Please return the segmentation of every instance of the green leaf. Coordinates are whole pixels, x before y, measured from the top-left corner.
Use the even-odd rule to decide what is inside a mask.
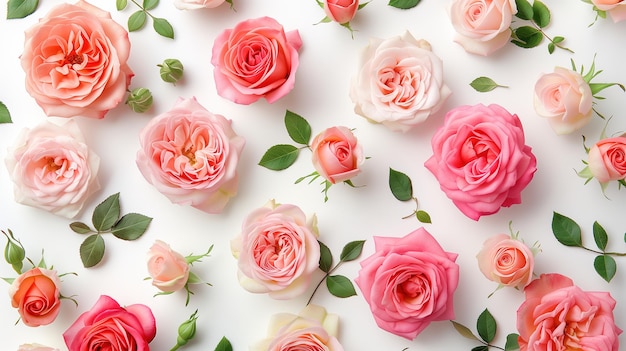
[[[76,233],[81,234],[86,234],[93,233],[93,232],[89,226],[82,222],[73,222],[69,225],[70,229]]]
[[[564,37],[560,36],[555,36],[552,41],[556,44],[559,43],[563,42],[565,39]]]
[[[144,27],[144,26],[146,22],[147,16],[146,12],[142,10],[139,10],[135,12],[129,17],[127,24],[129,33],[130,32],[136,31],[138,30]]]
[[[0,123],[12,123],[11,117],[10,113],[8,109],[4,103],[0,102]]]
[[[413,195],[412,184],[411,179],[405,174],[399,171],[389,168],[389,179],[388,181],[390,189],[395,198],[401,201],[407,201],[411,199]]]
[[[151,222],[152,218],[141,214],[135,213],[130,213],[123,216],[111,229],[111,233],[118,238],[125,240],[136,240],[144,234],[148,227]]]
[[[195,274],[194,272],[190,271],[189,270],[189,275],[186,284],[199,284],[203,283],[202,279]]]
[[[111,229],[114,224],[119,220],[120,212],[119,196],[119,192],[110,196],[102,202],[95,207],[92,217],[92,223],[95,229],[99,232],[107,231]]]
[[[610,282],[613,277],[615,276],[617,268],[614,258],[608,255],[598,255],[594,260],[594,267],[596,271],[605,281]]]
[[[105,244],[103,239],[100,234],[93,234],[86,238],[83,242],[80,247],[80,256],[84,267],[87,268],[93,267],[101,261],[104,255],[105,249]]]
[[[421,0],[390,0],[388,4],[389,6],[394,7],[400,9],[409,9],[414,7],[418,5]]]
[[[498,87],[507,87],[498,84],[493,80],[488,77],[482,76],[473,80],[470,84],[470,86],[479,92],[488,92],[493,90]]]
[[[473,351],[488,351],[489,349],[489,347],[485,345],[482,345],[474,347],[470,350]]]
[[[221,338],[215,349],[215,351],[232,351],[233,349],[231,343],[225,336]]]
[[[496,334],[497,329],[497,325],[495,319],[486,308],[479,316],[477,322],[477,331],[482,340],[489,343],[493,340]]]
[[[143,0],[143,8],[147,11],[151,10],[157,7],[158,3],[159,5],[159,0]]]
[[[127,5],[127,0],[116,0],[116,7],[117,11],[121,11],[125,9]]]
[[[603,251],[605,250],[608,243],[608,236],[604,228],[596,221],[593,224],[593,233],[595,242],[598,248]]]
[[[362,252],[365,240],[359,240],[357,241],[353,241],[348,243],[344,246],[340,255],[340,261],[346,262],[354,260],[360,256]]]
[[[28,16],[34,12],[37,8],[39,4],[39,0],[9,0],[7,3],[7,19],[12,19],[23,18]]]
[[[548,26],[551,20],[551,16],[550,11],[545,4],[538,0],[534,0],[533,7],[533,20],[540,28],[544,28]]]
[[[479,341],[479,339],[472,333],[470,329],[463,325],[457,322],[453,321],[451,321],[454,327],[459,334],[464,337],[468,339]]]
[[[285,169],[289,167],[294,163],[297,158],[299,153],[299,149],[292,145],[283,144],[279,144],[271,147],[265,153],[260,160],[259,165],[272,170],[281,170]]]
[[[329,291],[333,296],[344,298],[356,295],[356,292],[352,283],[349,279],[344,276],[340,275],[333,275],[326,278],[326,284]]]
[[[169,22],[165,19],[161,18],[155,18],[157,17],[153,18],[153,27],[156,32],[160,35],[167,38],[174,39],[174,32],[173,28]]]
[[[560,243],[567,246],[571,246],[582,247],[581,231],[580,226],[576,222],[571,219],[556,212],[553,212],[552,227],[553,234]]]
[[[3,278],[0,278],[1,279],[8,283],[8,284],[12,284],[15,280],[17,278],[7,278],[1,277]]]
[[[597,98],[596,94],[609,87],[617,85],[621,89],[624,91],[625,89],[624,85],[623,85],[619,83],[589,83],[589,86],[593,95]]]
[[[553,42],[549,42],[551,43],[548,43],[548,50],[549,54],[552,54],[555,50],[556,47],[554,43]]]
[[[518,10],[515,16],[523,20],[531,20],[534,16],[533,6],[526,0],[517,0],[515,1],[517,9]]]
[[[320,246],[320,252],[319,267],[323,272],[328,273],[329,273],[331,268],[332,268],[333,260],[332,254],[330,250],[325,244],[320,241],[318,241]]]
[[[416,216],[419,222],[424,223],[432,223],[430,215],[426,212],[422,210],[418,210],[417,212],[416,210]]]
[[[308,145],[309,141],[311,137],[311,127],[309,123],[304,118],[297,114],[287,110],[284,118],[284,122],[288,133],[291,139],[297,143],[304,145]]]
[[[507,335],[505,345],[505,351],[509,351],[516,350],[520,349],[518,341],[519,335],[515,333],[511,333]]]
[[[521,26],[523,27],[516,28],[513,32],[513,38],[511,42],[516,45],[523,48],[532,48],[538,46],[541,42],[543,38],[543,34],[535,28],[528,26]]]

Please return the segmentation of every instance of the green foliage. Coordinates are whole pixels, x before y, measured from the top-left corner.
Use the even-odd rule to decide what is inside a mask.
[[[552,227],[553,234],[560,243],[566,246],[571,246],[582,247],[581,230],[580,226],[574,221],[570,218],[562,215],[556,212],[553,212]]]
[[[358,241],[354,241],[350,242],[344,246],[340,255],[340,260],[344,262],[352,261],[358,258],[362,252],[365,240],[360,240]]]
[[[143,0],[141,5],[135,0],[130,1],[140,8],[130,15],[127,22],[128,31],[133,32],[142,29],[145,25],[149,16],[152,20],[153,24],[153,28],[157,34],[167,38],[174,39],[174,30],[169,21],[163,18],[154,17],[149,11],[155,9],[159,4],[160,0]],[[116,10],[121,11],[127,7],[127,0],[116,0]]]
[[[222,337],[215,349],[215,351],[232,351],[233,349],[231,344],[229,340],[224,336],[225,337]]]
[[[5,235],[7,239],[7,243],[4,250],[4,255],[6,262],[10,264],[15,271],[19,274],[22,274],[23,262],[26,257],[25,254],[25,250],[23,246],[19,240],[15,238],[12,231],[9,229],[5,232],[4,230],[0,231]]]
[[[296,160],[299,154],[300,149],[292,145],[286,144],[278,144],[269,148],[264,154],[258,164],[262,166],[271,170],[283,170],[291,166]]]
[[[333,261],[333,259],[332,254],[329,248],[325,244],[320,241],[318,241],[318,242],[320,246],[320,252],[319,267],[323,272],[328,273],[329,273],[332,267]]]
[[[518,338],[518,334],[512,333],[507,335],[505,347],[504,348],[491,344],[497,333],[497,322],[491,313],[486,309],[481,313],[477,319],[476,326],[478,336],[473,333],[470,329],[462,324],[455,321],[451,321],[456,331],[462,336],[468,339],[481,343],[481,345],[476,346],[471,349],[473,351],[486,351],[493,347],[501,350],[510,351],[519,349],[517,338]]]
[[[594,267],[596,271],[605,281],[610,282],[615,275],[617,270],[616,262],[614,258],[606,254],[602,254],[595,257],[594,262]]]
[[[549,54],[551,54],[558,48],[574,53],[571,49],[564,47],[561,43],[566,39],[562,36],[557,36],[550,38],[543,30],[549,26],[551,19],[551,13],[548,7],[542,2],[538,0],[534,0],[532,4],[527,0],[516,0],[517,13],[515,15],[519,20],[527,21],[529,25],[523,25],[512,29],[511,43],[523,48],[531,48],[539,46],[545,37],[549,42],[547,46]]]
[[[519,350],[517,349],[521,348],[519,346],[518,337],[519,339],[519,334],[515,333],[511,333],[506,336],[505,351]]]
[[[426,212],[417,208],[419,204],[417,198],[413,196],[412,182],[410,178],[404,173],[391,168],[389,168],[388,184],[393,196],[400,201],[404,201],[413,200],[416,204],[416,209],[409,215],[402,218],[410,218],[414,215],[421,223],[431,223],[430,215]]]
[[[356,295],[355,289],[351,281],[346,277],[342,275],[331,275],[326,278],[326,284],[328,289],[330,293],[337,297],[344,298]]]
[[[138,30],[144,27],[147,20],[147,16],[146,12],[141,10],[138,10],[132,14],[128,19],[127,24],[128,30],[129,32],[133,32]]]
[[[0,102],[0,124],[5,123],[12,123],[12,121],[10,113],[8,109],[4,103]]]
[[[482,340],[488,343],[492,342],[495,337],[497,329],[497,324],[494,318],[488,310],[489,309],[485,309],[478,317],[476,327],[477,327],[477,331]]]
[[[412,8],[416,6],[420,3],[421,0],[389,0],[388,5],[389,6],[394,7],[400,9],[408,9]]]
[[[284,117],[284,122],[288,133],[291,139],[295,142],[302,145],[308,145],[311,137],[311,127],[307,120],[301,116],[291,111],[287,110]]]
[[[420,223],[427,223],[429,224],[433,222],[432,221],[430,215],[426,212],[422,210],[419,210],[415,212],[416,217]]]
[[[159,18],[153,17],[153,27],[156,32],[160,35],[167,38],[174,39],[174,30],[172,26],[169,22],[169,21],[163,18]]]
[[[13,19],[24,18],[35,12],[39,4],[39,0],[9,0],[7,3],[7,19]]]
[[[488,92],[493,90],[498,87],[502,87],[505,88],[508,86],[499,85],[492,79],[488,77],[482,76],[473,80],[470,84],[470,86],[479,92]]]
[[[98,264],[102,259],[104,255],[105,249],[105,244],[104,240],[100,234],[92,234],[86,238],[80,246],[80,257],[84,267],[89,268],[94,266]]]

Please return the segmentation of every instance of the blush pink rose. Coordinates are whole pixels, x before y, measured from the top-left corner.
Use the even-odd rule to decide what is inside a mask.
[[[614,180],[626,180],[626,136],[619,136],[600,140],[595,145],[590,148],[588,156],[588,166],[593,176],[601,183],[605,183]]]
[[[529,284],[533,277],[534,261],[534,255],[531,249],[521,241],[513,238],[505,234],[497,234],[487,239],[484,243],[482,248],[477,255],[477,259],[480,270],[486,278],[503,286],[522,288]]]
[[[182,10],[193,10],[205,8],[214,8],[220,5],[226,1],[224,0],[174,0],[174,5],[177,9]]]
[[[188,280],[190,272],[190,268],[184,256],[177,252],[172,250],[168,244],[160,240],[156,240],[150,248],[148,252],[147,266],[149,274],[152,279],[152,285],[165,292],[172,292],[180,290],[184,287]]]
[[[597,8],[602,11],[607,12],[615,23],[622,21],[626,19],[626,2],[623,0],[591,0],[591,3]]]
[[[408,31],[401,35],[383,40],[374,38],[370,40],[369,44],[361,54],[358,72],[351,84],[350,96],[355,106],[356,113],[375,123],[381,123],[392,130],[405,132],[422,122],[441,108],[451,92],[443,80],[443,64],[440,58],[433,53],[430,44],[424,40],[417,40]]]
[[[81,116],[95,118],[103,118],[107,112],[124,99],[127,89],[134,74],[127,64],[130,51],[130,44],[127,31],[110,17],[110,13],[100,9],[82,0],[74,4],[59,4],[36,24],[25,32],[25,45],[21,60],[21,64],[26,74],[26,89],[48,116],[68,117]]]
[[[326,16],[333,21],[338,23],[343,24],[350,22],[355,15],[359,7],[359,0],[324,0],[323,6]]]
[[[9,289],[9,295],[12,307],[17,308],[23,323],[28,326],[35,327],[52,323],[56,318],[60,310],[61,305],[60,300],[61,295],[59,290],[61,284],[57,271],[36,267],[21,274],[13,281]]]
[[[536,159],[529,146],[525,145],[524,131],[520,120],[517,115],[513,115],[501,106],[494,104],[487,106],[478,104],[471,106],[460,106],[449,111],[445,117],[444,125],[437,130],[431,140],[433,155],[425,162],[425,166],[438,180],[442,190],[465,215],[474,220],[478,220],[481,216],[496,213],[502,206],[506,207],[521,203],[521,192],[531,181],[536,170]]]
[[[456,33],[454,41],[461,45],[466,52],[485,56],[489,55],[503,47],[511,39],[511,31],[510,27],[514,16],[517,12],[515,0],[453,0],[450,10],[451,21]]]
[[[238,181],[237,165],[245,143],[244,138],[236,134],[231,125],[231,121],[220,115],[209,112],[193,97],[189,99],[179,98],[172,109],[153,118],[143,129],[140,134],[141,149],[137,153],[137,166],[147,181],[174,203],[191,206],[208,213],[219,213],[224,209],[230,198],[236,196]]]
[[[35,344],[23,344],[18,347],[17,351],[61,351],[58,349],[54,348],[34,343]]]
[[[312,276],[319,266],[320,248],[318,241],[317,220],[315,215],[308,218],[299,207],[289,204],[276,204],[272,199],[266,205],[251,212],[244,220],[241,233],[231,241],[231,250],[234,257],[238,259],[238,279],[243,288],[254,293],[267,293],[271,297],[277,299],[291,299],[304,293],[310,284]]]
[[[14,184],[14,193],[15,201],[22,204],[42,209],[63,217],[72,218],[79,213],[90,196],[100,188],[97,176],[100,162],[100,158],[88,147],[82,133],[74,120],[67,120],[61,126],[56,124],[46,121],[31,129],[24,129],[18,136],[13,146],[9,148],[5,162],[11,178]]]
[[[281,24],[274,19],[269,17],[254,18],[238,23],[234,28],[225,30],[216,37],[213,45],[211,62],[214,66],[214,77],[218,94],[223,97],[239,104],[250,104],[263,97],[270,103],[275,102],[293,89],[299,61],[298,51],[302,45],[302,40],[297,30],[285,32]]]
[[[609,351],[619,351],[619,345],[618,335],[623,331],[615,325],[613,312],[616,302],[608,292],[587,292],[574,285],[571,279],[559,274],[542,274],[539,278],[533,281],[524,289],[526,298],[517,311],[517,327],[519,334],[518,342],[521,351],[580,350]]]
[[[593,95],[589,85],[578,72],[568,69],[560,67],[555,67],[554,72],[542,75],[535,84],[534,93],[534,105],[536,113],[541,116],[547,118],[548,122],[554,131],[558,134],[567,134],[579,129],[588,123],[592,117]]]
[[[148,306],[141,304],[133,304],[122,308],[118,302],[106,295],[101,295],[92,309],[81,314],[63,334],[64,339],[69,351],[103,350],[112,351],[150,351],[149,343],[153,340],[156,334],[156,324],[154,316]]]
[[[424,229],[420,228],[401,238],[374,236],[375,253],[361,262],[361,268],[355,281],[369,305],[377,325],[382,329],[410,340],[418,336],[431,322],[454,319],[453,296],[458,284],[459,268],[455,261],[458,255],[454,253],[445,252],[433,236]]]
[[[346,181],[358,175],[361,171],[360,167],[365,160],[361,145],[350,129],[342,126],[335,126],[327,129],[315,136],[310,146],[312,151],[312,163],[317,172],[324,178],[333,184],[340,182]]]

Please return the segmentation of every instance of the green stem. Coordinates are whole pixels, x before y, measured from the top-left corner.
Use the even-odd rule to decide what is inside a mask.
[[[172,348],[171,347],[170,351],[175,351],[179,349],[180,347],[181,346],[177,344]]]
[[[311,302],[316,292],[319,288],[324,280],[340,266],[344,261],[340,260],[335,267],[331,268],[318,283],[312,293],[306,304],[308,306]]]
[[[141,5],[137,2],[135,0],[131,0],[131,2],[135,4],[137,6],[150,17],[153,19],[154,19],[154,16]]]
[[[605,255],[619,256],[621,257],[626,256],[626,253],[614,252],[604,252],[595,250],[584,246],[580,246],[580,248],[584,249],[584,250],[598,254]]]
[[[543,29],[538,26],[534,21],[530,21],[533,26],[547,39],[553,44],[557,47],[563,50],[565,50],[571,53],[574,53],[574,51],[568,48],[561,45],[559,44],[561,43],[555,43],[553,39],[543,31]]]
[[[415,215],[416,215],[417,212],[419,207],[419,203],[417,198],[416,197],[412,197],[412,201],[413,199],[416,205],[416,209],[410,214],[403,217],[402,218],[402,219],[406,219],[411,217]]]

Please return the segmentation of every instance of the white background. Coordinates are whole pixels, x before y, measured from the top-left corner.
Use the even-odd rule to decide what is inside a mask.
[[[216,9],[181,12],[166,0],[152,14],[166,18],[174,25],[176,40],[161,38],[149,26],[130,35],[132,50],[129,64],[136,74],[130,87],[148,87],[156,98],[152,111],[137,115],[121,104],[102,120],[76,118],[92,149],[101,157],[99,178],[103,188],[93,196],[77,219],[89,222],[93,207],[112,193],[121,192],[122,213],[139,212],[155,218],[144,236],[135,242],[124,242],[107,234],[105,259],[98,267],[83,269],[77,249],[84,238],[68,229],[69,220],[14,202],[10,177],[4,166],[0,166],[0,229],[12,229],[35,262],[44,249],[46,262],[62,273],[76,272],[63,279],[62,294],[75,296],[79,308],[66,299],[55,323],[33,329],[20,323],[7,295],[0,294],[0,349],[15,350],[20,343],[35,342],[65,350],[61,334],[79,314],[89,309],[101,294],[108,294],[122,304],[144,303],[151,307],[157,321],[157,334],[150,349],[166,351],[175,343],[177,326],[198,308],[198,334],[186,350],[212,350],[223,335],[230,339],[236,351],[247,349],[248,345],[265,337],[268,318],[279,311],[297,313],[305,304],[311,292],[289,301],[278,301],[242,290],[236,279],[236,260],[230,255],[229,242],[239,232],[244,216],[270,199],[298,205],[307,213],[317,213],[321,238],[337,257],[345,242],[367,239],[362,258],[373,254],[373,236],[403,236],[422,225],[415,218],[400,219],[414,210],[414,204],[397,202],[389,190],[387,181],[389,166],[410,175],[422,209],[430,213],[434,223],[425,225],[447,251],[459,253],[460,281],[455,296],[456,320],[475,330],[476,317],[488,307],[498,322],[499,330],[495,343],[503,347],[505,335],[515,331],[516,309],[523,300],[523,292],[505,288],[487,297],[497,286],[479,273],[475,257],[485,239],[497,233],[508,233],[508,221],[528,244],[539,241],[543,250],[536,258],[536,274],[556,272],[569,276],[585,290],[610,291],[618,301],[615,312],[617,325],[626,329],[625,260],[617,257],[618,273],[611,283],[606,283],[593,269],[594,254],[560,245],[551,234],[552,211],[571,217],[582,226],[585,244],[594,248],[591,227],[595,219],[608,231],[610,250],[626,251],[623,240],[626,193],[612,183],[604,196],[595,180],[586,185],[576,174],[586,156],[581,142],[583,133],[590,144],[597,140],[605,123],[596,116],[586,128],[567,136],[557,136],[532,107],[533,85],[540,74],[559,66],[569,67],[571,58],[588,68],[596,53],[596,66],[604,71],[595,81],[626,83],[624,36],[626,24],[603,20],[588,28],[596,14],[582,1],[544,0],[554,15],[548,34],[564,36],[574,55],[560,50],[549,56],[545,43],[529,51],[510,44],[489,58],[469,55],[453,41],[453,29],[446,11],[449,0],[424,0],[415,8],[404,11],[392,8],[384,0],[376,0],[358,12],[353,22],[354,40],[346,29],[334,23],[313,25],[325,16],[314,0],[235,0],[236,12],[225,4]],[[446,111],[461,104],[498,103],[519,116],[538,162],[535,177],[522,194],[522,203],[476,221],[468,219],[449,201],[423,163],[431,154],[430,139]],[[239,165],[240,178],[239,193],[221,215],[209,215],[192,208],[174,205],[143,179],[135,164],[139,131],[154,116],[170,109],[178,97],[196,97],[207,109],[232,119],[234,129],[247,140]],[[445,80],[453,93],[441,111],[411,132],[402,135],[369,123],[354,113],[348,90],[360,53],[371,37],[387,38],[407,31],[431,42],[434,52],[444,60]],[[303,40],[295,89],[273,105],[262,101],[247,106],[235,104],[216,95],[210,58],[213,41],[219,32],[243,20],[267,15],[275,18],[288,30],[299,30]],[[345,125],[355,130],[368,158],[360,175],[352,180],[360,189],[335,184],[329,191],[330,200],[324,204],[320,184],[293,184],[296,179],[311,172],[310,153],[303,151],[295,165],[278,173],[256,165],[267,148],[278,143],[291,143],[282,122],[286,108],[307,118],[315,133],[334,125]],[[412,342],[378,329],[362,295],[340,300],[321,288],[312,301],[340,316],[340,341],[346,350],[468,350],[477,344],[458,335],[449,322],[434,322]],[[23,48],[24,31],[60,1],[43,1],[36,13],[24,19],[6,20],[5,6],[0,11],[0,98],[10,109],[14,123],[0,126],[0,158],[4,159],[20,129],[45,121],[46,116],[24,89],[24,75],[18,60]],[[194,272],[213,285],[191,286],[195,294],[185,308],[185,292],[153,297],[157,291],[146,278],[146,252],[157,238],[165,241],[182,254],[201,253],[214,243],[213,254],[193,267]],[[616,87],[607,89],[596,106],[605,116],[615,116],[608,127],[609,134],[624,130],[624,93]],[[166,58],[179,58],[185,66],[185,80],[175,86],[161,81],[156,65]],[[468,83],[482,74],[510,87],[479,94]],[[134,10],[132,2],[125,11],[116,12],[114,0],[93,2],[111,13],[123,25]],[[360,266],[357,261],[345,264],[338,272],[354,279]],[[9,264],[0,264],[1,277],[16,277]]]

